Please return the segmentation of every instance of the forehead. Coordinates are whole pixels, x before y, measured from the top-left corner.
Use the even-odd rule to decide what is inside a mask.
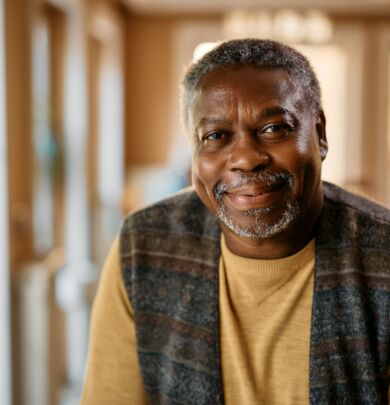
[[[252,110],[255,112],[262,108],[275,107],[279,106],[289,110],[297,109],[299,105],[305,102],[302,89],[293,82],[288,72],[282,69],[260,68],[250,65],[230,66],[218,69],[206,74],[196,88],[192,105],[191,113],[193,124],[204,115],[219,113],[222,114],[232,110],[238,110],[241,106],[246,110]]]

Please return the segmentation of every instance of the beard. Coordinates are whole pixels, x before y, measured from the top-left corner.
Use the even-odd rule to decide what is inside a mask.
[[[218,183],[214,190],[214,194],[218,204],[217,215],[220,221],[238,236],[243,238],[262,239],[273,237],[283,232],[295,221],[298,216],[300,211],[298,202],[290,198],[286,203],[285,209],[275,221],[270,223],[265,222],[260,218],[265,214],[270,213],[278,208],[277,203],[268,207],[260,208],[255,208],[241,211],[240,214],[246,217],[254,217],[254,224],[251,226],[242,226],[233,219],[223,201],[223,193],[237,189],[249,183],[260,183],[265,184],[269,187],[285,183],[292,191],[294,179],[292,175],[287,172],[273,172],[263,171],[253,174],[247,174],[237,173],[230,184],[224,183]]]

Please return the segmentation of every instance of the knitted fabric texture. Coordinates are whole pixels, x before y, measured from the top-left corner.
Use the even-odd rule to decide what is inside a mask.
[[[126,219],[121,232],[121,265],[123,278],[128,295],[134,309],[140,366],[145,388],[151,404],[170,404],[217,405],[223,403],[219,340],[218,269],[220,254],[220,229],[217,219],[204,206],[194,191],[189,190],[141,210]],[[316,247],[315,276],[312,314],[309,381],[311,405],[336,404],[387,404],[388,371],[390,359],[390,212],[382,207],[356,196],[328,183],[324,183],[325,196],[323,209],[315,230]]]

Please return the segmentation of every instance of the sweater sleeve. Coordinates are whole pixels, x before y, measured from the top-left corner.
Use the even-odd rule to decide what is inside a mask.
[[[121,274],[119,258],[119,239],[117,238],[114,242],[103,269],[92,311],[87,371],[81,402],[82,405],[129,405],[142,405],[147,404],[137,357],[135,328],[133,316],[133,311],[126,293]]]

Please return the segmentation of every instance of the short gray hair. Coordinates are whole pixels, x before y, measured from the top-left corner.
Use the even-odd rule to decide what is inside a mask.
[[[302,88],[306,95],[313,113],[318,113],[321,109],[321,92],[318,80],[307,58],[293,48],[278,42],[270,40],[252,39],[238,39],[224,42],[204,55],[199,61],[194,62],[187,67],[181,85],[182,89],[181,101],[182,113],[186,129],[189,130],[189,112],[194,96],[194,92],[204,76],[208,73],[227,65],[241,65],[250,64],[260,68],[272,68],[285,70],[296,83]]]

